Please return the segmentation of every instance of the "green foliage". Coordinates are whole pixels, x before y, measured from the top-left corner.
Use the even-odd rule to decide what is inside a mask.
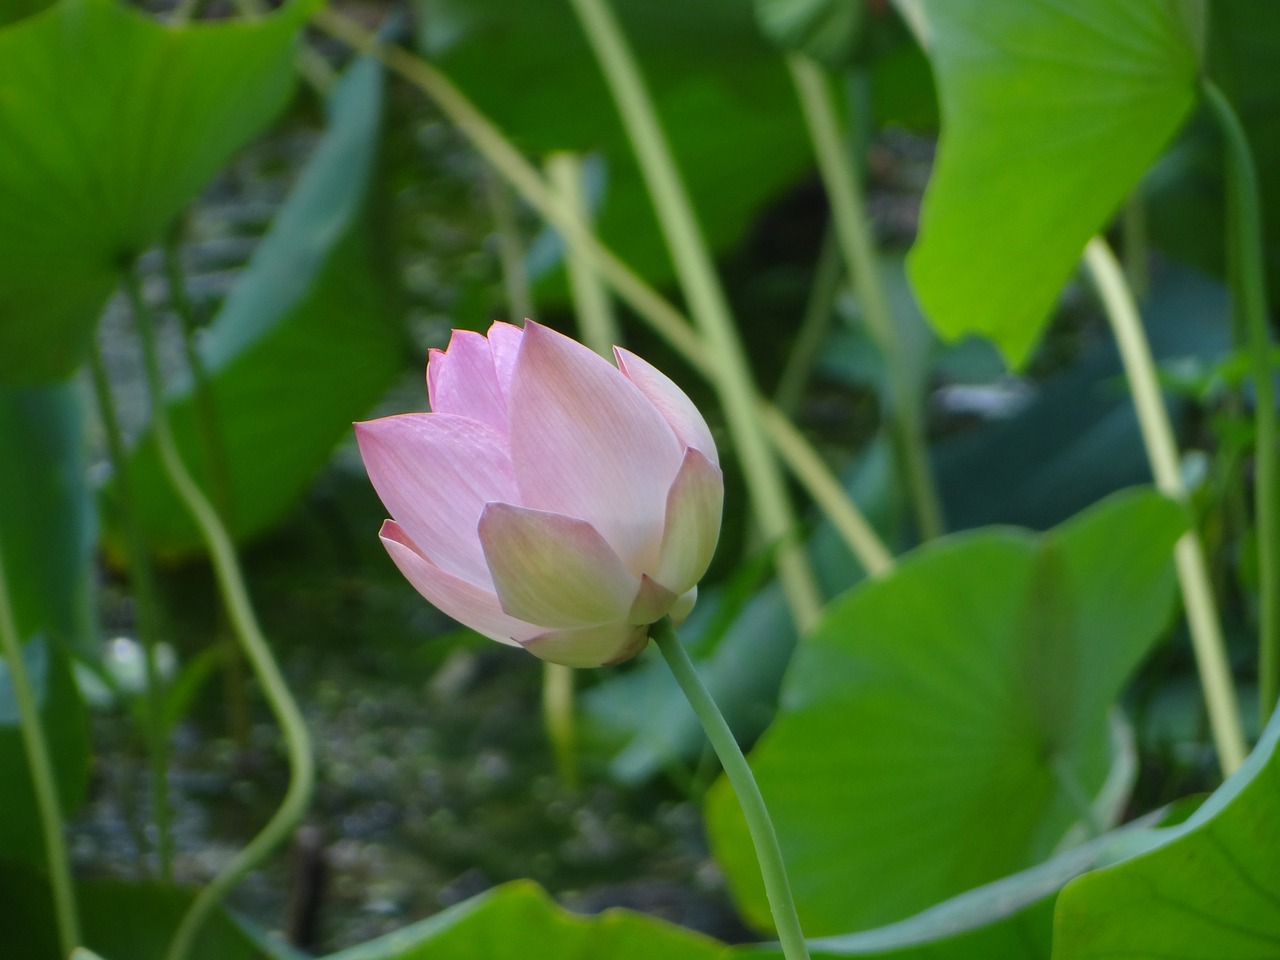
[[[77,898],[86,946],[105,960],[162,960],[172,934],[193,896],[190,891],[154,883],[91,882],[77,885]],[[4,944],[5,956],[20,957],[24,960],[63,960],[55,938],[49,891],[43,876],[14,864],[0,866],[0,900],[6,907],[0,914],[0,944]],[[221,910],[211,918],[189,960],[294,960],[297,955],[278,947],[270,947]]]
[[[681,0],[624,0],[612,4],[644,70],[660,117],[712,248],[721,252],[740,239],[763,204],[780,195],[811,162],[810,149],[791,86],[776,52],[761,39],[749,4],[734,0],[688,3]],[[601,153],[606,163],[607,186],[596,222],[601,238],[641,274],[660,284],[673,276],[670,260],[616,111],[569,4],[509,0],[422,0],[420,47],[512,139],[535,158],[558,149]]]
[[[358,61],[332,96],[330,126],[248,268],[199,343],[199,352],[210,377],[231,502],[230,528],[238,538],[251,537],[281,519],[356,419],[373,405],[400,371],[403,341],[388,252],[381,247],[374,226],[374,192],[382,102],[382,77],[374,60]],[[131,483],[140,516],[154,548],[171,555],[197,550],[202,542],[185,509],[170,488],[149,429],[130,456]],[[219,473],[203,439],[194,389],[189,380],[171,392],[170,417],[184,459],[216,501]]]
[[[74,810],[82,801],[88,780],[90,749],[85,708],[70,673],[67,650],[86,646],[93,632],[89,597],[94,526],[92,500],[88,494],[82,405],[72,384],[25,388],[0,387],[0,448],[5,468],[0,469],[0,550],[18,632],[25,642],[24,657],[38,698],[64,811]],[[7,669],[0,663],[0,852],[0,857],[39,862],[44,858],[37,807]]]
[[[42,387],[18,388],[0,386],[0,475],[0,547],[19,633],[25,639],[41,633],[64,645],[85,646],[93,633],[90,595],[91,559],[96,535],[93,503],[88,484],[84,409],[75,384],[61,383]]]
[[[765,35],[785,49],[801,53],[833,66],[843,65],[851,59],[866,13],[864,0],[755,0],[756,16]]]
[[[1074,880],[1060,895],[1055,916],[1054,960],[1080,960],[1105,956],[1144,960],[1237,960],[1280,955],[1280,819],[1276,815],[1276,799],[1280,794],[1280,717],[1277,713],[1247,761],[1185,823],[1156,832],[1144,846],[1145,852]]]
[[[91,749],[86,709],[74,681],[66,653],[39,638],[24,645],[24,662],[37,698],[63,812],[69,814],[81,805],[88,784]],[[0,860],[10,859],[43,864],[45,855],[35,791],[31,780],[10,675],[0,660],[0,811]]]
[[[1108,764],[1107,714],[1121,688],[1167,622],[1173,597],[1171,547],[1186,525],[1181,509],[1151,493],[1135,492],[1114,497],[1042,537],[1010,529],[959,535],[921,547],[884,580],[865,583],[831,604],[819,627],[800,649],[784,684],[780,715],[752,753],[752,765],[774,817],[806,931],[811,935],[835,934],[899,920],[941,900],[1046,859],[1081,814],[1080,804],[1102,788]],[[746,916],[763,927],[770,916],[736,800],[721,780],[708,798],[707,813],[713,845]]]
[[[993,338],[1012,366],[1026,363],[1064,283],[1072,275],[1088,237],[1100,231],[1185,118],[1193,103],[1198,64],[1195,39],[1177,4],[1162,0],[1079,0],[1068,5],[1049,0],[994,4],[973,0],[903,0],[917,15],[937,79],[943,124],[936,165],[926,195],[919,238],[909,260],[910,273],[926,315],[946,338],[976,332]]]
[[[1280,232],[1280,6],[1248,0],[1213,0],[1207,52],[1208,72],[1231,100],[1247,130],[1260,181],[1264,232],[1271,239]],[[1205,116],[1190,126],[1156,166],[1146,185],[1146,205],[1153,242],[1173,257],[1222,274],[1226,269],[1223,146],[1219,133]],[[1270,241],[1264,250],[1270,288],[1274,291],[1280,283],[1280,245]]]
[[[235,151],[263,129],[283,105],[291,88],[294,41],[309,4],[299,0],[277,15],[260,21],[170,28],[113,0],[62,0],[54,8],[0,29],[0,128],[5,131],[5,149],[0,152],[0,381],[36,381],[64,377],[81,363],[98,316],[123,264],[155,242],[173,219]]]
[[[590,918],[574,915],[556,906],[540,888],[530,882],[518,882],[499,887],[403,930],[325,958],[329,960],[522,960],[533,957],[553,957],[557,960],[649,960],[660,957],[664,960],[719,960],[726,949],[714,940],[645,916],[617,910]]]

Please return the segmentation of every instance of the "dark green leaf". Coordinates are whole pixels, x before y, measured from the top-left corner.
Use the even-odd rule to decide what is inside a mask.
[[[1150,492],[1130,492],[1116,496],[1041,537],[1013,529],[956,535],[918,549],[883,580],[864,583],[832,603],[816,631],[799,649],[784,685],[780,715],[752,753],[752,764],[777,826],[806,932],[818,936],[892,923],[961,892],[1047,859],[1080,816],[1079,797],[1098,797],[1108,770],[1108,712],[1121,688],[1168,620],[1173,598],[1172,544],[1186,527],[1182,509]],[[710,793],[707,810],[713,847],[748,918],[766,927],[769,915],[751,845],[735,799],[722,780]]]
[[[64,0],[50,9],[0,30],[0,239],[0,380],[32,381],[66,376],[81,362],[103,303],[115,285],[121,264],[150,245],[227,159],[271,121],[287,98],[292,82],[294,41],[309,4],[296,1],[280,14],[250,23],[201,24],[171,29],[114,0]]]
[[[650,917],[615,909],[591,918],[574,915],[556,906],[536,884],[521,881],[499,887],[395,933],[330,956],[325,960],[525,960],[544,957],[561,960],[717,960],[723,956],[724,948],[719,942]]]
[[[1102,0],[990,2],[976,0],[902,0],[915,14],[935,70],[943,121],[938,156],[922,214],[919,238],[908,265],[925,313],[946,338],[976,331],[994,339],[1011,365],[1026,362],[1066,280],[1072,275],[1087,239],[1102,228],[1187,115],[1193,103],[1198,64],[1194,40],[1177,4],[1164,0]]]
[[[1277,712],[1249,759],[1184,823],[1159,831],[1145,844],[1146,852],[1074,880],[1059,896],[1055,919],[1054,960],[1119,957],[1129,960],[1247,960],[1280,956],[1280,820],[1276,810],[1280,789],[1280,758],[1276,757],[1280,733],[1280,716]]]
[[[171,937],[194,895],[191,891],[154,884],[128,884],[120,882],[92,882],[77,885],[77,902],[86,946],[105,960],[163,960]],[[6,905],[0,912],[0,943],[4,944],[5,955],[26,960],[63,960],[55,935],[56,928],[50,892],[44,877],[11,864],[0,867],[0,901]],[[190,955],[190,960],[290,960],[293,955],[283,948],[264,948],[262,938],[248,931],[220,909],[210,917]]]
[[[90,596],[95,527],[93,503],[88,486],[84,445],[85,417],[80,395],[74,384],[64,383],[45,387],[13,388],[0,386],[0,514],[0,545],[19,634],[26,639],[40,633],[62,644],[85,647],[94,630]]]
[[[400,370],[402,336],[388,253],[379,247],[372,225],[372,194],[381,117],[382,77],[374,60],[358,61],[333,94],[329,129],[244,274],[201,341],[199,351],[210,377],[230,490],[232,532],[241,539],[262,532],[286,512],[356,420],[377,401]],[[163,474],[150,430],[131,454],[130,471],[141,517],[154,548],[172,554],[195,550],[202,541]],[[201,431],[193,388],[188,380],[171,394],[170,415],[184,460],[217,501],[216,477]]]

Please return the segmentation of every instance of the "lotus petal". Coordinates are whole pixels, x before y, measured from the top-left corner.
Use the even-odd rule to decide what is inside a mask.
[[[718,454],[710,430],[700,412],[680,387],[658,369],[630,351],[615,346],[614,351],[620,372],[637,387],[665,419],[683,446],[699,450],[713,463],[718,465]]]
[[[627,660],[642,650],[648,639],[648,626],[622,623],[612,623],[573,630],[547,632],[522,643],[523,648],[544,660],[573,667],[593,667],[618,663]]]
[[[721,524],[724,488],[721,470],[697,449],[688,448],[681,468],[668,493],[666,516],[655,579],[677,595],[683,593],[696,584],[706,571],[715,552]]]
[[[366,469],[379,497],[422,554],[446,571],[487,589],[493,584],[476,530],[485,502],[516,499],[516,484],[502,438],[492,427],[481,422],[447,414],[408,414],[356,424],[357,437]]]
[[[510,451],[523,505],[588,520],[637,576],[656,562],[668,491],[680,466],[682,450],[671,429],[644,395],[612,365],[583,346],[532,321],[526,325],[513,377],[510,410]]]
[[[389,554],[401,572],[422,596],[447,615],[488,638],[507,644],[519,645],[542,633],[544,628],[525,623],[503,612],[494,593],[448,573],[422,555],[397,522],[388,520],[382,525],[380,537]]]
[[[584,520],[505,503],[491,503],[485,506],[479,525],[479,535],[502,609],[514,617],[550,628],[576,628],[624,620],[641,585],[597,530]]]

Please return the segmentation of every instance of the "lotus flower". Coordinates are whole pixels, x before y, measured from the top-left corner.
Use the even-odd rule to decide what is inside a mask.
[[[432,413],[395,416],[356,424],[360,450],[371,481],[391,515],[379,534],[393,561],[416,589],[441,611],[489,638],[522,647],[542,659],[574,667],[618,663],[638,653],[648,640],[648,625],[668,615],[678,622],[692,609],[698,582],[712,558],[722,518],[723,480],[709,428],[690,400],[668,377],[634,354],[615,347],[616,367],[572,339],[531,321],[524,328],[496,322],[486,335],[455,330],[446,351],[432,350],[426,376]]]

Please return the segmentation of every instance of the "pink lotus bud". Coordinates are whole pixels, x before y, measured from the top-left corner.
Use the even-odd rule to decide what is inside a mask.
[[[371,482],[394,519],[384,522],[380,537],[398,568],[424,597],[452,618],[493,639],[523,647],[544,660],[575,666],[611,665],[636,655],[647,642],[648,625],[667,615],[682,620],[694,604],[697,583],[710,563],[719,534],[724,485],[709,427],[690,400],[670,379],[631,352],[615,348],[617,368],[571,339],[531,321],[523,328],[495,322],[487,335],[455,330],[447,351],[432,351],[426,375],[432,413],[394,416],[355,425],[360,448]]]

